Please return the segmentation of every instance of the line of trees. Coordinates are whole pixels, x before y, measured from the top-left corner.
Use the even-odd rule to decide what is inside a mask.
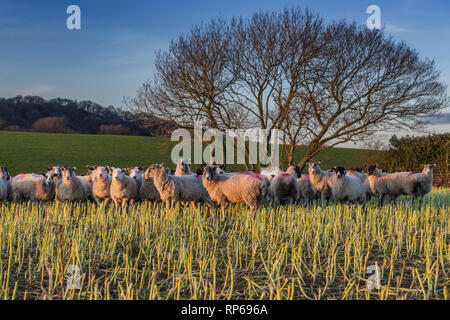
[[[414,137],[408,136],[398,138],[395,134],[389,141],[390,145],[386,155],[382,163],[382,168],[386,168],[388,172],[403,171],[407,171],[420,172],[422,169],[422,165],[427,163],[435,165],[434,174],[434,181],[435,185],[450,185],[450,180],[449,172],[450,166],[449,160],[450,142],[450,132],[443,134],[432,134],[425,136]]]
[[[295,150],[300,143],[307,146],[307,152],[298,164],[302,167],[321,151],[349,141],[364,141],[375,132],[404,128],[417,128],[423,125],[423,116],[436,114],[448,104],[445,86],[439,80],[439,73],[435,66],[434,61],[420,58],[418,53],[402,42],[395,42],[381,30],[372,30],[354,23],[339,21],[325,24],[322,18],[298,7],[278,12],[259,12],[248,18],[236,17],[229,20],[218,18],[194,27],[171,42],[168,50],[157,52],[155,63],[156,71],[154,80],[145,82],[139,89],[135,97],[127,100],[126,104],[143,115],[152,115],[158,118],[175,121],[179,127],[192,128],[195,121],[201,120],[205,126],[220,130],[259,127],[263,129],[279,129],[284,133],[282,142],[288,145],[288,162],[292,163]]]
[[[166,135],[176,125],[172,122],[163,121],[147,115],[144,122],[143,118],[129,111],[125,111],[112,106],[104,107],[91,101],[80,101],[59,98],[47,100],[37,96],[19,96],[7,99],[0,97],[0,130],[21,131],[28,131],[58,133],[118,134],[125,135],[150,135],[155,136]]]

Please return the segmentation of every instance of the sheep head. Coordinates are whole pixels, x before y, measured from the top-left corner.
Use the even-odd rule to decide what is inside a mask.
[[[347,171],[344,167],[340,166],[336,166],[334,167],[333,167],[332,171],[335,172],[336,175],[338,179],[339,179],[345,176]]]
[[[64,167],[61,169],[63,180],[72,180],[75,175],[75,173],[76,167]]]

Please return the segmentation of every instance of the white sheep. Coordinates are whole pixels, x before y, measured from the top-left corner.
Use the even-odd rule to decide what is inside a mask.
[[[383,205],[384,199],[388,195],[391,199],[391,201],[395,201],[399,195],[411,195],[416,198],[419,197],[420,189],[420,180],[417,175],[410,172],[399,172],[388,174],[381,171],[375,166],[370,166],[368,170],[370,187],[374,195],[379,198],[379,205]]]
[[[230,203],[246,203],[251,209],[255,210],[263,203],[265,184],[262,177],[256,175],[244,174],[229,176],[218,174],[216,166],[209,165],[204,169],[203,178],[203,184],[208,192],[212,200],[220,204],[222,212],[222,220],[226,219],[226,210]]]
[[[132,168],[128,168],[127,171],[129,172],[129,176],[135,180],[137,187],[137,193],[136,200],[140,201],[141,199],[140,192],[142,187],[143,181],[143,167],[134,167]]]
[[[84,199],[92,199],[93,195],[92,194],[92,186],[94,178],[94,176],[92,172],[90,170],[87,175],[85,175],[77,176],[81,183],[82,183],[84,194]]]
[[[126,175],[125,170],[120,168],[111,168],[107,167],[112,171],[112,180],[110,190],[110,194],[111,198],[114,202],[116,208],[118,208],[118,202],[122,202],[122,208],[124,208],[129,200],[132,205],[137,196],[137,185],[135,179],[132,178]]]
[[[148,168],[144,174],[144,178],[148,179],[152,178],[155,186],[158,191],[162,201],[166,202],[167,209],[173,207],[175,202],[190,202],[194,205],[199,202],[204,202],[209,206],[213,205],[209,195],[202,182],[202,177],[194,175],[184,176],[174,176],[167,174],[163,166],[161,165],[153,165]]]
[[[101,166],[91,166],[88,168],[92,173],[93,177],[92,188],[92,195],[97,205],[100,205],[103,200],[106,205],[111,198],[110,193],[110,188],[112,179],[109,173],[106,168],[107,167]]]
[[[59,203],[67,201],[73,202],[75,203],[84,200],[86,191],[81,180],[77,177],[75,173],[76,167],[64,167],[61,169],[62,175],[62,179],[58,183],[57,187],[57,191],[56,202]]]
[[[45,201],[45,202],[53,200],[55,196],[55,188],[54,175],[52,172],[48,172],[44,175],[30,174],[20,174],[14,177],[11,184],[13,202],[30,201],[36,202],[41,201]]]
[[[334,174],[331,172],[321,170],[320,165],[316,162],[312,163],[307,163],[309,172],[309,177],[314,189],[314,192],[318,194],[323,202],[327,202],[331,198],[332,194],[332,189],[334,178]]]
[[[9,183],[10,179],[9,173],[7,169],[7,168],[2,166],[1,168],[0,166],[0,201],[2,201],[7,200],[8,196]]]
[[[357,176],[353,175],[347,175],[347,170],[343,167],[339,166],[333,168],[336,178],[334,180],[332,188],[332,195],[335,200],[341,203],[347,201],[352,203],[356,203],[358,201],[365,205],[366,201],[366,196],[362,179]]]

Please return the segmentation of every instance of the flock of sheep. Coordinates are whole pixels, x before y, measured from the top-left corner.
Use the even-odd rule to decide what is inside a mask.
[[[359,170],[347,170],[343,167],[338,166],[329,171],[322,170],[317,162],[308,163],[308,175],[302,174],[299,167],[291,166],[285,171],[270,169],[262,170],[260,175],[251,171],[235,172],[224,172],[224,166],[203,164],[197,171],[197,175],[192,173],[186,161],[180,159],[175,170],[156,164],[146,167],[136,167],[127,169],[99,166],[88,166],[88,175],[80,176],[75,174],[76,167],[49,167],[47,173],[42,175],[32,174],[20,174],[11,178],[6,167],[0,167],[0,201],[8,200],[17,202],[28,201],[55,201],[59,203],[67,201],[76,202],[92,199],[99,205],[113,201],[117,208],[120,202],[123,207],[135,201],[165,202],[168,209],[178,202],[195,206],[203,204],[211,208],[215,203],[220,205],[225,220],[226,210],[231,203],[244,203],[254,210],[261,206],[266,198],[272,202],[283,203],[288,201],[301,202],[305,207],[313,198],[320,198],[324,204],[331,199],[340,202],[360,203],[364,205],[370,197],[376,196],[382,206],[385,196],[394,202],[399,195],[412,195],[422,205],[424,195],[431,191],[433,178],[433,165],[425,164],[421,173],[404,172],[386,173],[374,166],[370,166],[367,174]]]

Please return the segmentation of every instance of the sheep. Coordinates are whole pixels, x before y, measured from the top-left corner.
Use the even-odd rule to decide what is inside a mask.
[[[92,173],[93,177],[92,188],[92,195],[97,205],[100,205],[103,200],[106,205],[111,198],[110,195],[111,177],[109,173],[106,168],[107,167],[101,166],[89,166],[88,168]]]
[[[161,197],[154,183],[154,182],[153,178],[147,177],[146,177],[145,173],[147,169],[148,168],[143,168],[142,184],[140,190],[140,195],[141,201],[159,202],[161,201]]]
[[[202,182],[201,177],[192,175],[188,176],[174,176],[167,174],[163,166],[161,165],[153,165],[148,168],[144,174],[145,179],[152,178],[155,186],[159,193],[162,201],[166,202],[166,208],[172,208],[175,202],[191,202],[194,206],[196,202],[205,202],[210,208],[212,204],[210,197]]]
[[[282,172],[277,175],[270,181],[270,185],[269,187],[270,193],[278,202],[283,203],[291,199],[295,202],[294,203],[298,201],[300,194],[298,186],[297,179],[301,177],[301,173],[298,169],[298,167],[290,166],[286,172]]]
[[[110,188],[110,194],[111,198],[114,202],[116,208],[118,208],[118,203],[121,202],[122,204],[122,209],[125,207],[128,201],[133,204],[135,199],[137,195],[137,184],[134,178],[130,177],[125,174],[125,170],[121,168],[110,168],[112,171],[112,180]]]
[[[314,192],[320,195],[321,201],[326,203],[331,198],[332,194],[332,189],[334,178],[334,174],[331,172],[323,171],[317,162],[312,163],[307,163],[308,166],[309,176],[314,189]]]
[[[92,171],[88,171],[88,173],[87,175],[77,176],[81,183],[82,183],[84,194],[84,199],[88,200],[93,198],[92,191],[92,186],[94,178]]]
[[[188,164],[185,160],[181,159],[180,159],[177,164],[175,172],[175,176],[181,176],[192,175],[192,173]]]
[[[9,173],[7,169],[7,168],[2,166],[1,168],[0,166],[0,201],[2,201],[7,200],[8,196],[8,191],[10,183],[9,184],[10,178]]]
[[[137,187],[137,193],[136,200],[139,201],[141,200],[140,191],[142,186],[143,180],[143,167],[134,167],[132,168],[128,168],[127,171],[129,172],[129,176],[135,180]]]
[[[55,196],[55,187],[54,176],[55,174],[51,172],[46,172],[48,173],[42,175],[34,174],[20,174],[16,176],[12,179],[11,187],[13,200],[14,202],[31,201],[35,202],[42,201],[47,202],[53,200]]]
[[[417,179],[418,185],[418,190],[416,193],[416,198],[419,198],[419,207],[421,207],[423,203],[423,198],[427,193],[431,192],[433,185],[433,173],[434,165],[432,164],[425,164],[424,163],[423,168],[421,173],[416,173],[415,175]]]
[[[203,178],[203,184],[208,192],[212,200],[219,203],[221,205],[222,215],[222,220],[226,220],[226,210],[230,202],[235,203],[246,203],[252,210],[256,210],[261,205],[264,198],[264,194],[265,184],[262,178],[254,175],[245,174],[229,176],[218,174],[216,166],[210,165],[204,169]]]
[[[312,200],[315,194],[314,189],[308,175],[304,174],[301,173],[301,169],[297,165],[295,166],[291,166],[285,171],[292,174],[297,178],[298,189],[299,191],[299,201],[301,197],[302,198],[304,202],[303,203],[304,206],[306,206],[308,202]]]
[[[86,192],[80,178],[76,176],[75,171],[77,167],[63,167],[61,171],[62,173],[62,179],[58,183],[57,187],[57,191],[56,202],[61,203],[66,201],[70,201],[75,203],[79,201],[84,201]]]
[[[350,168],[352,169],[345,171],[347,172],[346,175],[349,176],[354,176],[360,179],[363,183],[366,196],[366,201],[367,201],[374,195],[370,187],[369,179],[367,174],[363,172],[361,168]]]
[[[358,176],[352,175],[348,175],[346,170],[343,166],[339,166],[333,168],[336,177],[334,180],[332,187],[332,195],[335,200],[341,203],[344,201],[348,201],[354,203],[358,201],[365,205],[366,201],[366,196],[364,188],[363,181]]]
[[[395,201],[399,195],[411,195],[415,198],[419,197],[420,189],[420,179],[414,174],[410,172],[399,172],[388,174],[379,170],[376,166],[371,165],[368,172],[370,186],[373,194],[379,198],[379,206],[383,205],[384,199],[387,195],[391,197],[391,201]]]

